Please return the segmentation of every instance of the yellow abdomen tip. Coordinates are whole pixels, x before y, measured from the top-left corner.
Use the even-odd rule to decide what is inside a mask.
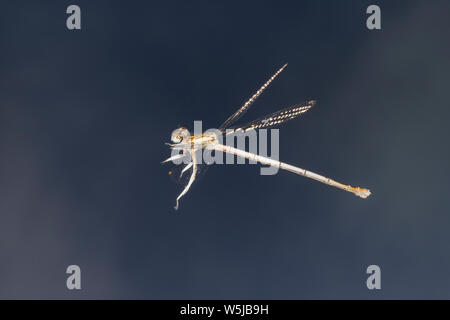
[[[352,190],[354,194],[364,199],[371,195],[371,193],[369,189],[362,188],[358,187],[352,187]]]

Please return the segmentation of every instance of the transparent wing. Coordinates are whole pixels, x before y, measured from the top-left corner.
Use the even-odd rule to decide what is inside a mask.
[[[278,126],[282,124],[287,121],[291,120],[299,116],[307,111],[317,103],[313,100],[307,102],[290,107],[273,113],[257,119],[249,123],[243,125],[237,126],[230,128],[237,132],[242,131],[247,131],[253,129],[260,129],[273,127]]]
[[[232,115],[219,127],[219,130],[223,130],[227,128],[234,123],[243,116],[243,115],[249,108],[253,103],[262,93],[270,84],[284,69],[287,65],[288,64],[285,64],[262,86],[260,88],[251,98]]]

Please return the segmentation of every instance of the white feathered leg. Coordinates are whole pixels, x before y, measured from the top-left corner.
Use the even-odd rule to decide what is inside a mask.
[[[180,174],[180,178],[181,178],[184,172],[188,170],[193,166],[193,162],[191,162],[183,168]]]
[[[167,159],[161,162],[162,163],[164,163],[175,160],[185,157],[185,155],[183,154],[177,154],[179,155],[175,155],[171,157],[170,157]]]
[[[191,163],[193,168],[191,176],[188,183],[184,189],[177,198],[176,201],[175,211],[176,210],[177,210],[179,205],[179,201],[188,191],[195,180],[196,175],[197,171],[197,164],[196,160],[195,151],[191,151],[192,161]]]

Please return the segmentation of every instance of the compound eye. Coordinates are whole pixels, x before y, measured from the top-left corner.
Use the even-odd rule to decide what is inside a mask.
[[[181,136],[177,135],[173,135],[171,141],[172,139],[172,142],[176,143],[180,143],[182,140]]]
[[[171,139],[173,143],[182,143],[185,139],[189,137],[189,131],[185,128],[184,127],[180,127],[172,132]]]

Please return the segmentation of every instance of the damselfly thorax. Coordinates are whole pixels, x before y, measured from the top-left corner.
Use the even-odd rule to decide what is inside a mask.
[[[204,148],[209,146],[212,144],[219,142],[218,136],[213,132],[206,132],[199,134],[194,135],[190,135],[190,134],[186,127],[181,127],[173,131],[171,139],[174,144],[171,144],[171,146],[176,148],[183,149],[187,148],[192,150],[196,150],[200,148]]]
[[[163,162],[173,161],[185,157],[189,157],[189,161],[180,173],[182,174],[188,170],[192,170],[191,175],[187,184],[176,200],[175,210],[178,208],[180,198],[184,196],[189,190],[197,175],[199,162],[197,159],[196,154],[199,149],[208,148],[252,160],[265,165],[269,165],[275,167],[300,175],[307,177],[328,185],[353,193],[362,198],[366,198],[372,193],[367,189],[344,184],[321,175],[280,161],[221,144],[216,133],[212,132],[206,132],[191,136],[185,127],[180,127],[173,132],[171,139],[172,143],[168,145],[173,149],[177,149],[182,152],[172,156]],[[252,104],[278,75],[283,71],[287,64],[285,64],[240,108],[232,115],[219,127],[218,132],[225,135],[229,132],[245,132],[249,130],[261,129],[265,129],[278,126],[303,114],[316,104],[315,100],[311,100],[273,113],[241,126],[232,126],[236,121],[242,117]]]
[[[192,147],[201,146],[199,147],[204,148],[212,145],[213,144],[218,143],[218,138],[216,134],[211,132],[207,132],[197,135],[193,135],[190,139],[190,143]]]

